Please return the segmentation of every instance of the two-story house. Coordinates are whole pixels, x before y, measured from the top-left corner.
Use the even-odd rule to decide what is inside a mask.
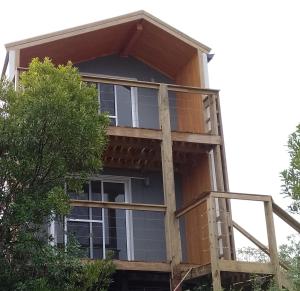
[[[283,284],[276,247],[273,218],[273,211],[287,219],[296,229],[300,226],[275,205],[270,196],[240,194],[229,192],[218,90],[209,89],[207,67],[211,56],[209,48],[144,11],[138,12],[7,44],[7,57],[2,71],[17,82],[19,72],[26,67],[34,57],[50,57],[55,64],[65,64],[70,60],[78,69],[85,81],[95,83],[98,89],[100,110],[109,113],[111,123],[108,129],[109,143],[104,156],[104,170],[100,173],[95,173],[85,186],[84,195],[70,193],[72,208],[71,214],[62,221],[58,221],[49,227],[49,231],[55,238],[55,243],[62,245],[67,243],[69,233],[74,234],[88,258],[93,259],[105,258],[108,252],[113,253],[117,271],[113,290],[166,290],[192,287],[201,280],[213,285],[214,290],[231,287],[234,280],[250,278],[236,275],[253,273],[273,275],[279,284]],[[269,244],[264,250],[270,253],[270,262],[265,264],[240,262],[236,261],[233,233],[233,226],[253,241],[253,237],[236,223],[232,221],[230,199],[237,199],[262,201],[265,205]]]

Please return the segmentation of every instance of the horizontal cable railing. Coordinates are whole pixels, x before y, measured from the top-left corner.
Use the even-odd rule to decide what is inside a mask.
[[[160,129],[159,118],[159,91],[160,83],[155,82],[139,81],[130,79],[113,77],[94,74],[82,73],[82,80],[96,85],[98,92],[100,111],[107,112],[110,118],[112,126],[127,127],[132,127],[150,129]],[[166,84],[168,93],[171,128],[174,131],[202,134],[219,135],[219,130],[217,130],[219,125],[218,100],[219,99],[218,90],[173,84]],[[27,68],[18,68],[19,73],[27,70]]]

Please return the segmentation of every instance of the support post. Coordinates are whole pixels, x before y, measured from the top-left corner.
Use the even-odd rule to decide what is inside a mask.
[[[222,239],[223,253],[223,257],[226,259],[231,259],[231,255],[230,240],[228,223],[227,210],[226,200],[220,197],[218,200],[221,225]],[[216,183],[217,191],[225,191],[224,184],[224,178],[223,174],[222,161],[221,150],[220,145],[216,145],[213,150],[214,161],[215,169]],[[217,107],[216,100],[217,96],[213,95],[210,95],[209,98],[210,117],[211,127],[211,133],[215,135],[219,134],[217,114]]]
[[[281,290],[282,284],[280,267],[278,254],[277,249],[276,237],[274,224],[273,213],[272,204],[272,200],[265,202],[264,203],[265,214],[267,231],[268,242],[270,255],[270,260],[273,266],[275,282]]]
[[[219,248],[217,239],[216,218],[215,198],[214,198],[210,196],[207,200],[208,225],[209,235],[210,249],[211,267],[212,279],[213,287],[213,291],[220,291],[222,290],[221,281],[221,277],[219,265],[219,255],[218,248]]]
[[[162,169],[163,179],[164,196],[166,208],[165,217],[165,227],[166,241],[167,257],[171,264],[171,269],[174,270],[174,267],[181,262],[181,244],[179,228],[179,222],[175,215],[176,208],[175,187],[173,163],[172,142],[171,135],[170,114],[169,110],[168,89],[166,84],[160,84],[159,93],[159,108],[160,126],[162,131],[161,152]]]

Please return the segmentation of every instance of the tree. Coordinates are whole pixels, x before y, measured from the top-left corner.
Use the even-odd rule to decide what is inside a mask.
[[[78,258],[78,245],[71,242],[64,251],[48,244],[51,239],[42,228],[54,218],[66,215],[69,210],[69,199],[64,189],[67,176],[69,185],[78,191],[87,175],[101,170],[101,160],[106,141],[105,131],[108,124],[108,116],[98,113],[97,91],[95,87],[82,82],[77,70],[71,64],[55,67],[47,57],[42,63],[37,58],[32,61],[27,72],[21,73],[19,90],[14,90],[13,85],[2,79],[0,86],[1,109],[0,114],[0,290],[105,290],[103,283],[111,272],[113,268],[109,262],[101,262],[96,266],[92,264],[83,264]],[[99,264],[102,264],[102,282],[99,283]]]
[[[292,198],[293,202],[290,207],[291,211],[296,213],[300,213],[300,125],[298,125],[296,131],[289,136],[288,143],[288,150],[290,157],[290,163],[289,168],[281,172],[282,182],[283,180],[282,193],[291,198]]]

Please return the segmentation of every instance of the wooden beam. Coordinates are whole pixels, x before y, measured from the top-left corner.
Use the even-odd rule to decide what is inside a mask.
[[[256,201],[260,201],[264,202],[267,201],[271,201],[272,197],[267,195],[251,194],[246,194],[230,192],[213,192],[215,191],[211,192],[211,195],[216,198],[221,198],[234,199],[243,200]]]
[[[273,201],[273,212],[284,221],[299,233],[300,233],[300,223],[296,220],[280,207],[275,203]]]
[[[219,214],[221,222],[222,245],[223,249],[222,248],[223,254],[225,259],[231,259],[231,249],[230,242],[228,221],[227,214],[227,209],[226,202],[225,198],[218,197],[218,201],[219,209]],[[221,151],[220,145],[218,145],[213,148],[214,168],[216,180],[216,188],[215,190],[224,192],[225,188],[224,183],[224,178]],[[211,133],[214,135],[219,135],[219,131],[217,113],[216,95],[210,95],[209,98],[210,122],[211,124]]]
[[[274,222],[273,218],[273,214],[272,201],[266,201],[268,202],[264,202],[264,205],[266,222],[268,241],[270,256],[271,263],[273,267],[274,272],[274,276],[275,282],[280,289],[282,288],[281,273],[279,262],[279,258],[278,256],[276,238]]]
[[[164,193],[164,200],[166,205],[165,222],[166,241],[167,257],[171,264],[172,269],[181,262],[181,244],[179,226],[179,222],[175,215],[176,207],[175,186],[173,162],[172,141],[171,133],[170,116],[169,106],[168,89],[166,85],[162,84],[161,83],[159,91],[159,118],[162,135],[161,150],[162,169]]]
[[[143,29],[143,26],[141,22],[139,22],[136,26],[134,30],[135,31],[131,31],[130,34],[125,42],[125,45],[120,52],[120,56],[124,57],[128,57],[128,56],[133,48],[140,37],[142,33]]]
[[[223,128],[222,120],[220,103],[219,94],[216,94],[215,97],[216,109],[217,113],[218,129],[218,134],[220,137],[222,142],[221,143],[220,148],[221,160],[223,176],[224,184],[224,189],[225,193],[230,191],[229,184],[227,166],[227,164],[225,146]],[[228,219],[229,235],[232,259],[236,259],[235,243],[233,230],[232,219],[232,214],[231,201],[227,198],[225,202],[226,206]]]
[[[175,211],[176,218],[179,218],[187,213],[199,205],[205,202],[209,193],[210,192],[203,192],[195,199],[194,199],[185,206]]]
[[[149,139],[158,140],[162,140],[162,134],[161,130],[149,129],[138,128],[124,127],[109,126],[107,130],[107,134],[111,136],[127,137],[134,138]],[[186,133],[180,132],[171,132],[172,141],[180,142],[187,142],[191,143],[204,144],[213,145],[220,144],[221,141],[219,136],[215,136],[203,134]]]
[[[171,136],[173,141],[186,142],[202,144],[214,145],[218,145],[221,144],[221,140],[220,136],[214,135],[201,134],[193,133],[176,132],[172,132]]]
[[[128,79],[112,77],[104,76],[100,74],[93,74],[85,73],[81,75],[83,81],[92,82],[97,82],[118,85],[131,86],[140,88],[159,89],[160,83],[144,81],[128,80]],[[188,93],[195,94],[209,95],[214,94],[218,94],[219,90],[211,89],[206,89],[198,87],[190,86],[185,86],[172,84],[168,84],[168,90],[174,92]],[[29,68],[22,67],[18,67],[18,71],[25,71]]]
[[[219,257],[219,250],[218,252],[219,247],[217,242],[216,215],[215,200],[214,198],[210,196],[207,200],[208,225],[209,235],[210,249],[211,267],[213,286],[213,291],[218,291],[222,290],[221,282],[221,278],[219,262],[220,262]]]
[[[123,127],[109,126],[107,130],[107,134],[111,136],[128,137],[133,138],[152,139],[157,140],[161,140],[162,138],[162,134],[160,130],[147,129],[137,128]]]
[[[187,264],[180,264],[178,267],[181,272],[185,272],[185,274],[188,270],[192,270],[191,271],[186,278],[186,280],[189,280],[202,277],[211,273],[211,266],[210,264],[199,266],[201,265]]]
[[[140,271],[165,272],[170,273],[171,271],[171,267],[169,263],[159,262],[144,262],[134,261],[130,261],[112,260],[115,265],[117,270],[121,270]]]
[[[270,253],[268,247],[266,246],[258,240],[248,232],[242,227],[240,225],[233,221],[233,227],[236,229],[247,238],[254,244],[262,251],[269,256],[270,256]],[[283,262],[279,262],[280,266],[287,270],[289,270],[289,267],[285,264]]]
[[[273,267],[271,263],[266,263],[246,262],[241,262],[233,260],[219,260],[219,267],[221,271],[228,272],[240,272],[244,273],[263,274],[274,274],[274,272]]]
[[[166,206],[164,205],[150,204],[130,203],[112,202],[103,201],[99,201],[79,200],[71,199],[70,201],[70,205],[73,206],[89,207],[100,208],[116,209],[133,210],[146,211],[165,212],[166,210]]]

